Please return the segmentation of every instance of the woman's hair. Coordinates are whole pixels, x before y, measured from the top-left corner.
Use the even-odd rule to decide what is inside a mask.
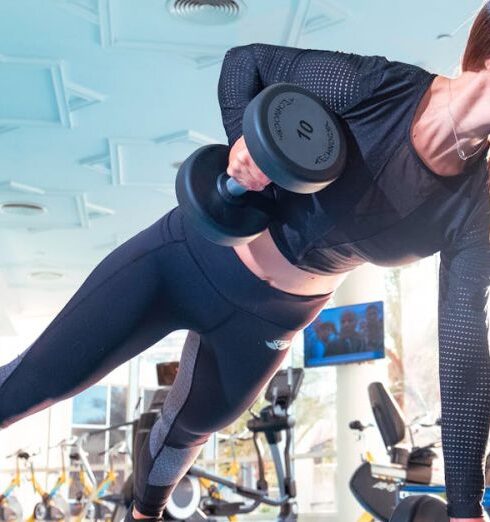
[[[485,1],[475,19],[471,28],[461,64],[461,68],[462,72],[468,71],[473,72],[478,72],[485,68],[485,61],[490,58],[490,1]],[[490,152],[487,156],[487,166],[489,173],[488,183],[487,185],[490,194]]]
[[[481,70],[485,67],[485,60],[490,59],[490,1],[486,1],[480,10],[471,28],[466,47],[464,53],[461,66],[463,72],[468,71],[477,72]]]

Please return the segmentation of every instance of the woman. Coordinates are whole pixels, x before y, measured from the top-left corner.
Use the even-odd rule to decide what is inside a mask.
[[[392,267],[441,251],[439,323],[443,439],[450,515],[453,521],[481,521],[482,465],[490,419],[490,375],[485,308],[490,268],[490,225],[485,156],[490,123],[490,1],[482,9],[472,29],[463,61],[463,72],[456,80],[434,75],[420,68],[379,57],[286,48],[258,44],[231,49],[225,57],[219,84],[219,99],[231,149],[228,173],[251,190],[261,190],[269,181],[254,163],[241,136],[241,119],[247,103],[266,85],[284,81],[296,83],[319,95],[324,103],[340,115],[348,141],[348,163],[342,176],[326,189],[314,195],[296,195],[275,187],[278,213],[269,230],[249,244],[234,249],[211,244],[192,229],[177,208],[110,254],[96,269],[36,342],[16,360],[0,369],[0,423],[2,427],[84,389],[173,330],[190,329],[174,387],[139,456],[135,474],[135,507],[126,518],[159,518],[174,485],[190,465],[211,433],[234,420],[249,406],[282,361],[293,336],[314,319],[347,272],[366,262]]]

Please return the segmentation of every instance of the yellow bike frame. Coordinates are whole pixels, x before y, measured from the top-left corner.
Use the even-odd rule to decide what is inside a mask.
[[[11,495],[15,488],[20,487],[21,483],[21,475],[20,470],[19,459],[23,457],[19,456],[21,452],[17,452],[16,457],[16,470],[14,476],[11,480],[9,484],[4,491],[0,495],[0,505],[3,505],[7,501],[9,496]]]
[[[113,459],[112,454],[109,453],[109,467],[102,481],[94,487],[88,477],[84,465],[82,465],[79,471],[79,478],[84,496],[84,505],[81,511],[74,519],[77,522],[82,522],[86,514],[88,507],[91,503],[96,504],[102,502],[101,497],[105,494],[107,490],[117,479],[117,475],[114,470]]]
[[[39,494],[43,503],[48,505],[64,484],[69,484],[69,480],[66,471],[64,448],[65,441],[63,441],[57,445],[60,446],[62,467],[59,475],[53,487],[49,491],[45,490],[37,480],[35,470],[32,461],[30,463],[30,480],[32,483],[34,491]],[[27,520],[27,522],[35,522],[34,511]],[[66,514],[69,520],[69,514],[65,512],[65,516]]]

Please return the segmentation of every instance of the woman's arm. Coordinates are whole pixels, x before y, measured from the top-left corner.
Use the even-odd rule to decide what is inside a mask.
[[[352,106],[369,93],[373,80],[379,78],[386,60],[380,57],[367,57],[339,52],[302,49],[261,44],[252,44],[231,49],[225,54],[218,86],[218,95],[224,127],[231,147],[228,174],[249,190],[262,190],[270,181],[267,177],[255,164],[249,153],[242,135],[242,121],[244,112],[248,104],[261,90],[270,85],[281,82],[287,82],[302,86],[321,98],[327,107],[340,114],[348,108]]]
[[[482,516],[481,500],[484,487],[483,465],[489,432],[490,410],[490,364],[486,307],[487,303],[487,291],[490,281],[490,258],[488,205],[484,204],[464,233],[441,253],[439,312],[439,363],[442,410],[442,434],[449,513],[455,520]]]
[[[282,47],[263,44],[250,44],[250,45],[232,48],[227,52],[223,61],[218,87],[218,97],[224,126],[231,146],[242,135],[242,120],[245,109],[248,104],[262,89],[271,84],[286,81],[289,70],[296,57],[303,52],[301,49]]]
[[[367,73],[371,78],[374,65],[380,61],[379,57],[367,57],[339,52],[301,49],[263,44],[252,44],[231,49],[226,53],[222,67],[218,87],[218,95],[223,122],[231,147],[242,134],[242,119],[246,106],[261,90],[270,85],[281,82],[288,82],[303,86],[320,97],[329,108],[340,113],[359,99],[369,83],[364,81]]]

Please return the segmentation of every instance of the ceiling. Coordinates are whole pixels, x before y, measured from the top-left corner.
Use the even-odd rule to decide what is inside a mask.
[[[172,14],[168,0],[0,0],[0,203],[23,203],[40,207],[45,212],[23,215],[0,212],[0,336],[18,333],[21,318],[53,316],[97,263],[120,243],[175,206],[174,185],[177,164],[201,144],[225,140],[215,92],[224,51],[236,45],[257,42],[374,54],[413,63],[439,73],[452,74],[456,69],[471,20],[482,1],[413,0],[409,3],[380,0],[238,0],[241,15],[226,21],[226,14],[206,12],[201,19],[184,19]]]

